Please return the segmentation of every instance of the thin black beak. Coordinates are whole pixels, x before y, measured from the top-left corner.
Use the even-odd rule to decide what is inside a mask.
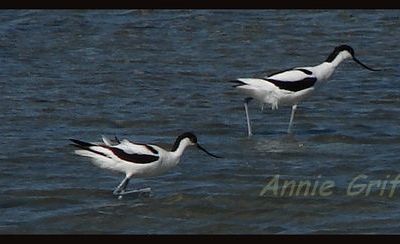
[[[367,66],[353,56],[353,60],[365,68],[372,71],[379,71],[381,70],[375,69],[373,69]]]
[[[198,148],[206,153],[211,156],[217,158],[223,158],[218,156],[217,156],[209,152],[198,144],[196,144]]]

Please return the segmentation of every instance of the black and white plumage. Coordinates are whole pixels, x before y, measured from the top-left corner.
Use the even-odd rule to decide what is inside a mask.
[[[249,137],[252,133],[248,110],[248,104],[253,98],[263,105],[266,104],[270,105],[273,110],[283,105],[287,105],[292,106],[292,110],[288,130],[290,134],[294,116],[298,103],[311,95],[317,86],[329,79],[339,64],[346,59],[351,58],[363,67],[372,71],[378,71],[378,70],[370,68],[355,58],[354,49],[347,45],[341,45],[336,47],[324,62],[316,66],[308,67],[297,67],[272,74],[263,78],[241,78],[231,81],[235,83],[234,87],[247,96],[244,101]]]
[[[219,157],[209,152],[199,145],[197,138],[192,132],[187,132],[178,136],[170,152],[158,146],[150,144],[144,144],[131,142],[125,139],[120,141],[116,138],[115,143],[103,136],[103,143],[90,143],[74,139],[70,139],[73,143],[72,145],[78,148],[75,153],[81,156],[89,157],[94,164],[102,168],[124,173],[125,177],[113,193],[115,195],[123,195],[131,177],[147,177],[159,175],[174,167],[178,164],[183,153],[188,146],[195,145],[199,149],[214,157],[219,158]]]

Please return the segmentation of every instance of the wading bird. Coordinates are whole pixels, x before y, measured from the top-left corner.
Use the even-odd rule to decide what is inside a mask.
[[[357,59],[355,56],[353,48],[347,45],[341,45],[336,47],[324,62],[316,66],[310,67],[298,67],[275,73],[263,78],[241,78],[231,81],[235,83],[234,87],[247,96],[244,100],[244,105],[246,116],[248,131],[248,135],[252,136],[252,131],[249,117],[248,104],[254,98],[263,105],[266,104],[270,105],[273,110],[278,109],[278,106],[285,105],[292,106],[291,115],[288,128],[290,134],[295,113],[298,103],[311,95],[316,87],[330,78],[333,73],[340,63],[346,59],[351,58],[363,67],[372,71],[378,71],[367,66]]]
[[[174,167],[178,164],[183,153],[188,146],[195,146],[209,155],[216,158],[221,158],[205,150],[197,141],[197,137],[192,132],[187,132],[178,136],[170,152],[156,145],[148,144],[134,143],[125,139],[120,142],[116,137],[116,143],[115,145],[107,138],[103,136],[103,143],[90,143],[74,139],[70,139],[73,143],[72,145],[78,148],[75,153],[81,156],[89,157],[94,164],[102,168],[124,173],[125,177],[113,192],[114,195],[121,196],[125,194],[136,192],[149,192],[150,188],[141,189],[127,192],[125,191],[131,177],[147,177],[159,175]]]

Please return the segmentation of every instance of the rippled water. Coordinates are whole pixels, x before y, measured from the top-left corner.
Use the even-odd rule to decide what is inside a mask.
[[[368,177],[357,183],[373,180],[393,180],[400,172],[399,155],[400,131],[399,124],[400,100],[399,61],[400,12],[387,10],[346,10],[312,11],[301,10],[229,11],[214,10],[156,11],[109,11],[1,10],[0,15],[0,87],[1,146],[0,163],[0,233],[122,233],[126,234],[239,233],[400,233],[400,189],[389,196],[389,184],[381,197],[379,188],[373,187],[368,195],[349,196],[346,192],[351,181],[360,174]],[[99,140],[101,134],[157,144],[169,148],[177,135],[186,131],[195,131],[204,147],[225,159],[212,159],[195,150],[188,150],[177,168],[162,176],[131,181],[130,188],[151,187],[153,191],[150,197],[128,197],[118,201],[111,193],[123,176],[94,167],[87,159],[74,155],[67,139],[76,138],[92,141]],[[344,43],[352,45],[359,59],[372,67],[386,69],[382,72],[369,72],[349,60],[340,66],[328,84],[300,105],[295,118],[294,136],[285,135],[291,109],[283,107],[277,111],[263,110],[253,102],[250,109],[255,136],[247,139],[242,97],[226,81],[234,78],[258,76],[294,66],[315,65],[323,61],[335,46]],[[309,181],[313,183],[331,181],[335,184],[330,195],[276,196],[272,190],[261,196],[260,191],[278,175],[279,180]]]

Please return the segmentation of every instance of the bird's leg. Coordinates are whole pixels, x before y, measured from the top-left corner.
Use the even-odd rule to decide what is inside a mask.
[[[244,99],[244,104],[246,116],[247,122],[248,132],[248,136],[251,136],[252,134],[251,126],[249,117],[248,108],[248,103],[254,98],[248,97]]]
[[[288,129],[288,133],[291,133],[291,130],[292,126],[295,113],[295,112],[297,108],[297,104],[296,104],[292,106],[292,108],[290,120]]]
[[[124,196],[129,194],[130,195],[132,194],[137,197],[141,196],[143,193],[145,196],[149,196],[151,192],[151,188],[144,188],[142,189],[126,191],[122,192],[117,195],[119,200],[121,200],[123,197]]]
[[[121,195],[119,194],[124,193],[127,186],[129,182],[129,178],[127,177],[125,177],[113,192],[114,195]]]
[[[149,187],[146,188],[138,189],[135,190],[125,191],[119,195],[124,195],[134,193],[149,193],[151,192],[151,188]]]
[[[130,179],[129,177],[125,177],[122,181],[113,192],[113,195],[118,196],[118,198],[119,200],[123,198],[124,195],[126,195],[134,193],[139,194],[136,196],[138,196],[143,193],[149,193],[151,192],[151,188],[146,188],[134,190],[126,191],[126,188],[128,184]]]

